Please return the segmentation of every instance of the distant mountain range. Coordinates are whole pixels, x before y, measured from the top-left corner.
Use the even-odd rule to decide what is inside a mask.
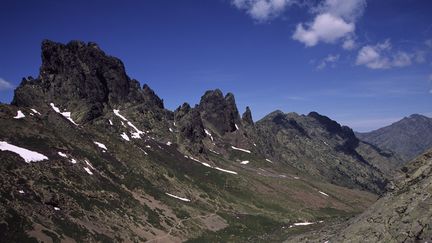
[[[414,114],[390,125],[367,133],[356,133],[357,137],[366,142],[374,145],[382,149],[392,151],[405,162],[413,159],[427,150],[427,149],[432,148],[432,118],[416,114]]]
[[[262,241],[281,242],[288,238],[361,213],[394,184],[388,182],[403,162],[391,151],[358,139],[352,129],[315,112],[304,115],[274,111],[255,123],[249,108],[240,116],[233,93],[224,94],[219,89],[206,91],[197,105],[183,104],[174,111],[165,109],[163,101],[147,84],[141,87],[140,83],[127,75],[123,64],[119,59],[106,55],[96,44],[72,41],[68,45],[45,40],[42,44],[42,64],[38,78],[26,77],[17,89],[11,105],[0,104],[0,238],[6,242],[68,241],[85,242],[258,242]]]

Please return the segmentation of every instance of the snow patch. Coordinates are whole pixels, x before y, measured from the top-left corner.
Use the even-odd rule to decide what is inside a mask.
[[[298,222],[300,223],[295,223],[292,225],[297,226],[305,226],[315,224],[314,222]]]
[[[109,123],[112,127],[113,124],[114,123],[110,120],[109,119]]]
[[[139,130],[136,126],[123,116],[119,113],[121,111],[114,109],[113,111],[115,115],[116,115],[122,119],[123,120],[127,122],[127,124],[135,130],[135,132],[131,132],[132,136],[132,138],[141,138],[140,134],[146,134],[143,131]],[[124,127],[124,123],[122,121],[122,123]]]
[[[17,114],[14,118],[15,119],[21,119],[25,117],[25,116],[21,110],[19,110],[18,109]]]
[[[54,103],[50,103],[50,104],[54,111],[62,115],[63,116],[72,123],[77,126],[78,126],[78,124],[74,122],[72,118],[71,117],[71,112],[61,112],[59,108],[55,106],[55,104]]]
[[[219,155],[221,154],[213,150],[209,149],[210,151],[218,155]]]
[[[216,169],[220,171],[232,174],[238,174],[237,172],[223,169],[218,167],[214,167],[207,163],[203,162],[202,162],[199,160],[195,158],[191,157],[189,157],[185,155],[185,158],[188,158],[194,161],[198,162],[207,167]]]
[[[36,152],[10,144],[4,141],[0,141],[0,150],[3,151],[8,151],[13,152],[17,154],[21,157],[23,158],[26,163],[48,160],[48,157],[40,153]]]
[[[94,169],[94,168],[88,160],[85,160],[85,162],[90,168]]]
[[[321,191],[319,191],[319,193],[327,197],[329,197],[329,195]]]
[[[214,140],[211,133],[206,129],[204,129],[204,130],[207,136],[208,135],[213,142]]]
[[[56,211],[60,211],[60,208],[58,207],[54,207],[55,212]]]
[[[231,146],[232,149],[242,151],[247,153],[251,153],[251,151],[249,150],[244,149],[235,147],[236,146]]]
[[[99,142],[95,141],[93,142],[99,147],[105,150],[108,150],[106,146],[103,144]]]
[[[274,162],[269,159],[266,159],[267,162],[273,163]]]
[[[127,141],[130,141],[130,139],[127,134],[123,132],[121,135],[122,138]]]
[[[127,119],[123,116],[120,114],[118,109],[114,109],[113,111],[115,115],[121,118],[122,120],[127,121]]]
[[[78,162],[76,160],[72,158],[70,161],[72,164],[76,164]]]
[[[166,193],[166,195],[167,195],[174,198],[187,202],[190,202],[190,199],[180,197],[169,193]]]
[[[212,166],[210,164],[203,162],[200,163],[207,167],[212,168]]]
[[[87,167],[83,167],[86,172],[90,175],[93,175],[93,172]]]
[[[239,174],[237,172],[223,169],[218,167],[213,167],[216,169],[220,171],[232,174]]]
[[[20,194],[24,194],[25,193],[24,190],[20,190],[18,191]]]
[[[248,160],[244,161],[243,161],[239,163],[244,165],[249,163],[251,161],[246,161]]]
[[[62,157],[67,158],[68,157],[65,153],[61,152],[58,152],[58,155]]]
[[[35,109],[32,108],[31,111],[36,114],[41,115],[41,113],[40,113]]]
[[[172,145],[173,144],[169,141],[165,144],[168,146]]]
[[[171,128],[168,129],[170,130],[168,131],[173,132],[173,129]]]

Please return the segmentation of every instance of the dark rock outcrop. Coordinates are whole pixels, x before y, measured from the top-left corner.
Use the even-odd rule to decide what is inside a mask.
[[[208,91],[201,97],[202,98],[198,107],[205,126],[209,126],[221,136],[228,132],[232,132],[236,131],[236,124],[240,124],[240,116],[236,106],[234,95],[231,93],[227,93],[225,97],[219,89]]]
[[[179,133],[178,138],[178,143],[185,145],[186,149],[193,153],[201,153],[203,150],[203,145],[202,141],[205,137],[204,127],[198,109],[192,109],[188,103],[184,103],[182,106],[178,107],[174,113],[174,119],[177,129]]]
[[[78,122],[85,122],[101,116],[106,108],[121,105],[145,103],[155,106],[159,108],[163,108],[163,103],[146,84],[142,90],[138,81],[130,79],[127,75],[123,64],[119,59],[107,55],[94,43],[86,43],[78,41],[72,41],[66,45],[46,40],[42,44],[42,65],[40,69],[40,73],[38,79],[24,79],[20,86],[16,89],[14,98],[12,104],[22,106],[46,105],[52,102],[61,108],[74,111],[73,115]]]
[[[254,123],[252,117],[252,113],[249,107],[250,106],[247,106],[245,111],[242,116],[242,121],[244,125],[253,125]]]

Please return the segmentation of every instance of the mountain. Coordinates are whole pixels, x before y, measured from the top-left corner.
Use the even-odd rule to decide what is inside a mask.
[[[392,151],[404,161],[409,161],[426,151],[427,149],[432,148],[432,119],[422,115],[414,114],[390,125],[368,133],[357,133],[356,135],[362,140],[383,149]]]
[[[68,45],[45,40],[42,44],[42,64],[37,78],[26,77],[17,88],[11,105],[0,104],[0,238],[7,242],[57,242],[61,241],[80,242],[182,242],[216,242],[281,241],[290,235],[301,233],[290,226],[307,222],[326,222],[359,214],[375,201],[378,195],[384,193],[395,163],[393,156],[357,139],[351,129],[315,112],[306,116],[275,111],[256,123],[249,108],[240,116],[233,93],[223,94],[219,89],[206,91],[195,106],[185,103],[173,111],[166,109],[161,98],[148,86],[128,77],[123,64],[119,59],[106,55],[96,44],[72,41]]]
[[[349,221],[333,225],[312,233],[308,233],[300,237],[293,237],[286,242],[397,242],[429,242],[432,238],[432,227],[430,223],[432,216],[432,149],[425,153],[405,165],[396,175],[392,180],[392,185],[387,193],[363,213]]]

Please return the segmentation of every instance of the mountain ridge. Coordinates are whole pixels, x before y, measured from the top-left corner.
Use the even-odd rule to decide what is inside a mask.
[[[403,161],[407,161],[411,160],[428,149],[432,147],[432,119],[423,115],[417,114],[413,114],[389,125],[367,133],[355,133],[359,138],[364,141],[379,147],[379,148],[392,151],[398,155]]]
[[[38,239],[92,241],[143,241],[162,240],[176,242],[188,240],[205,241],[236,241],[240,242],[261,240],[280,241],[296,231],[288,227],[296,222],[329,220],[351,216],[361,212],[386,190],[387,178],[395,164],[391,155],[385,156],[372,146],[358,140],[351,129],[317,113],[306,115],[276,111],[254,123],[250,107],[240,116],[233,93],[223,94],[221,90],[210,90],[204,93],[199,103],[193,106],[185,103],[173,111],[165,109],[162,99],[148,86],[128,77],[120,60],[106,55],[96,44],[73,41],[66,45],[45,40],[42,45],[42,64],[40,77],[24,79],[16,90],[12,105],[0,105],[0,142],[43,154],[49,159],[33,163],[25,163],[18,153],[10,150],[11,146],[1,147],[0,197],[0,237],[9,241]]]

